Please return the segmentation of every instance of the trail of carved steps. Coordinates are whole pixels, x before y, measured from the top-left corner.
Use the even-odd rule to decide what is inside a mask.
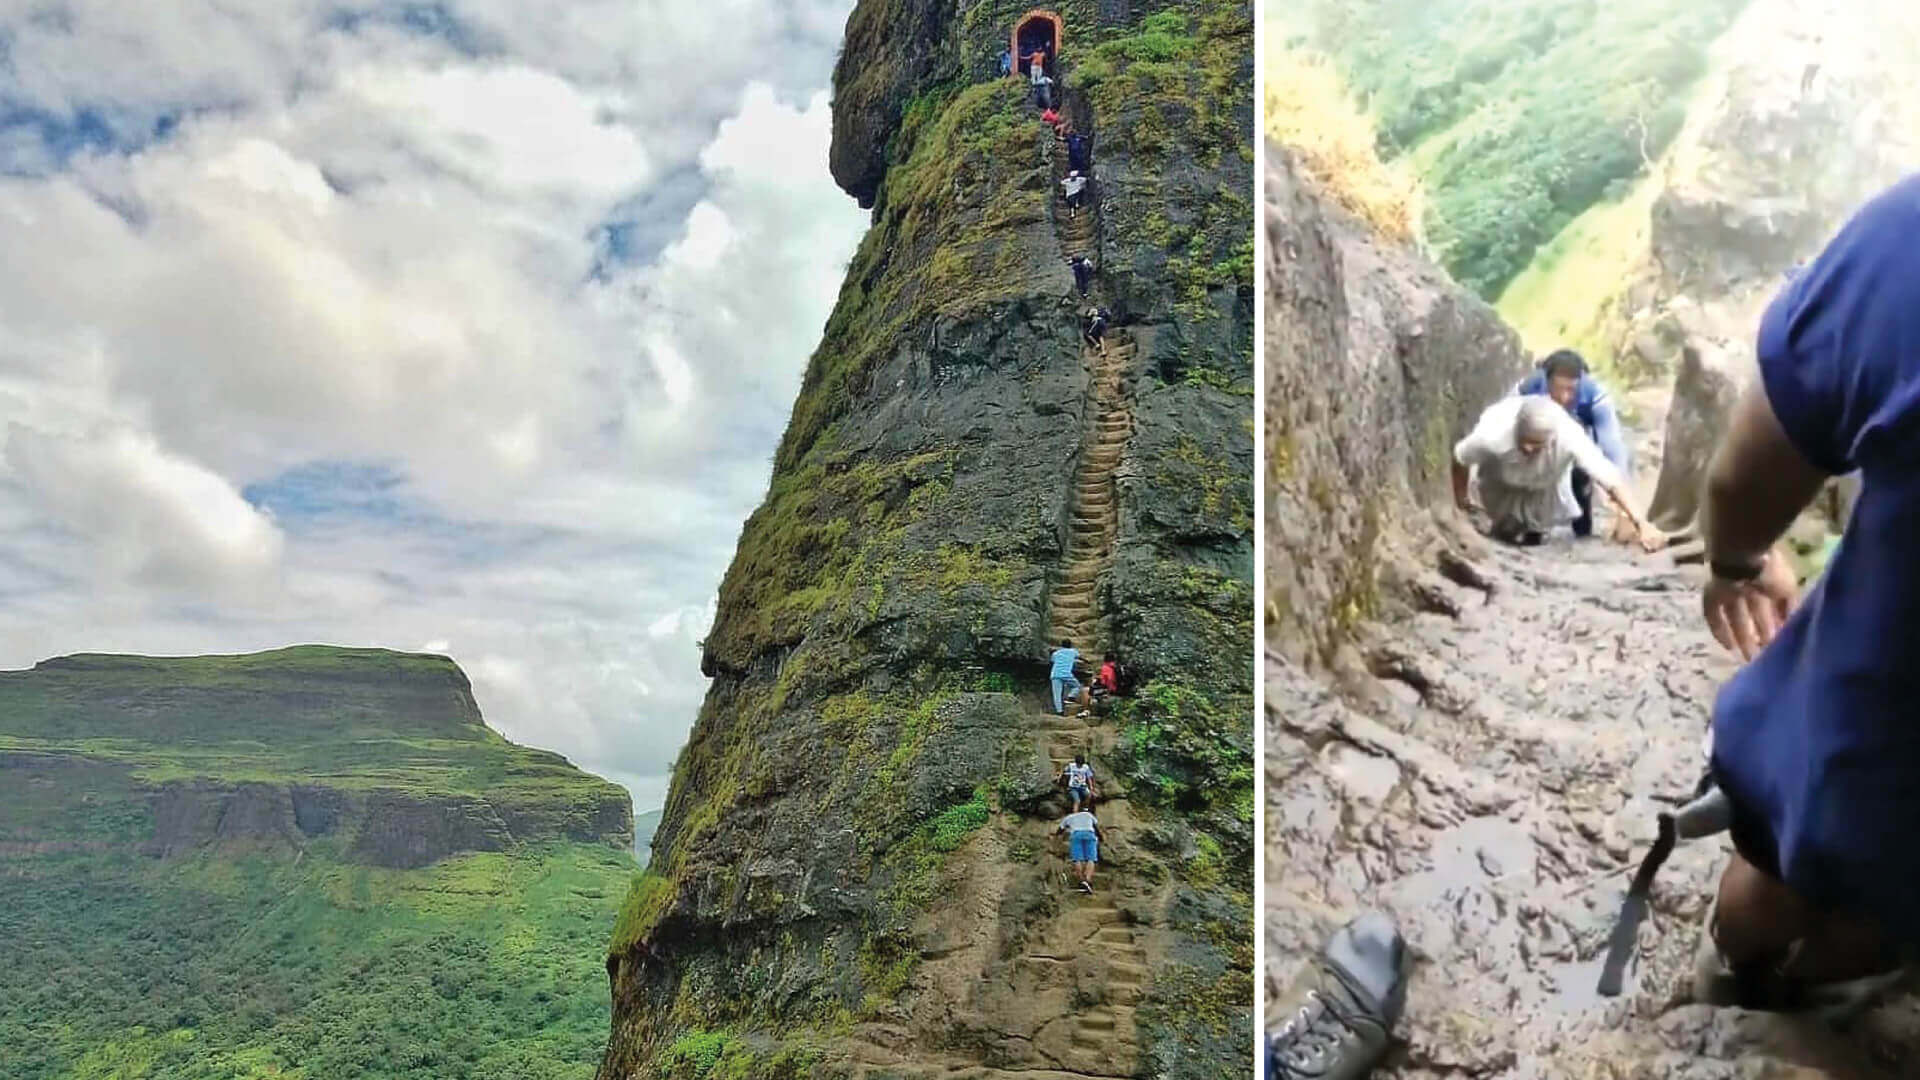
[[[1099,620],[1095,598],[1097,580],[1110,561],[1117,516],[1113,477],[1131,432],[1131,420],[1121,388],[1121,376],[1134,357],[1135,347],[1131,340],[1115,338],[1103,353],[1089,345],[1082,354],[1092,370],[1088,431],[1073,479],[1068,544],[1060,575],[1050,603],[1049,641],[1073,640],[1084,654],[1096,654],[1100,643]]]

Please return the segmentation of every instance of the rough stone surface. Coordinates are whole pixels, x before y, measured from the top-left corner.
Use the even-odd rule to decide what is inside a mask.
[[[1435,543],[1424,508],[1449,505],[1451,448],[1485,408],[1525,372],[1525,360],[1516,335],[1500,323],[1490,308],[1418,256],[1378,241],[1359,223],[1316,194],[1297,173],[1287,148],[1268,144],[1265,222],[1268,235],[1266,348],[1267,550],[1267,641],[1298,663],[1332,662],[1350,627],[1401,597],[1381,582],[1428,578],[1436,568],[1427,553]]]

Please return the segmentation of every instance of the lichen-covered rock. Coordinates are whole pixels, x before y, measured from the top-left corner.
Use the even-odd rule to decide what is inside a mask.
[[[1481,301],[1422,258],[1372,237],[1366,227],[1325,200],[1298,174],[1288,148],[1268,144],[1265,226],[1268,232],[1266,348],[1267,502],[1267,639],[1269,647],[1310,666],[1330,662],[1357,621],[1388,613],[1383,605],[1405,603],[1381,580],[1412,574],[1435,537],[1428,507],[1451,507],[1449,482],[1452,445],[1465,435],[1484,407],[1507,392],[1526,368],[1517,336]]]
[[[744,526],[701,658],[713,685],[679,761],[647,873],[636,882],[609,949],[615,1020],[602,1078],[652,1075],[706,1046],[742,1076],[833,1073],[928,1076],[964,1066],[1127,1073],[1151,1058],[1170,1076],[1245,1076],[1251,1042],[1252,236],[1252,10],[1246,2],[1175,2],[1136,22],[1124,6],[1065,3],[1059,61],[1067,115],[1094,140],[1090,206],[1071,221],[1057,195],[1065,150],[1039,122],[1023,82],[987,74],[1025,5],[864,0],[853,12],[836,78],[833,174],[874,215],[803,381],[764,502]],[[1140,697],[1094,725],[1044,715],[1046,641],[1069,583],[1093,582],[1087,653],[1121,652],[1141,676]],[[1085,747],[1104,782],[1111,897],[1080,911],[1063,891],[1048,826],[1066,807],[1056,780],[1063,752]],[[1115,312],[1115,370],[1082,349],[1067,250],[1090,250],[1098,267],[1094,298]],[[1108,516],[1111,541],[1090,563],[1068,559],[1095,504]],[[1146,827],[1180,831],[1198,857],[1179,861],[1145,843]],[[1202,898],[1191,921],[1177,915],[1184,892]]]

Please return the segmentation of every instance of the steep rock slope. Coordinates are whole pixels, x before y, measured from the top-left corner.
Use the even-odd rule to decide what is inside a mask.
[[[835,177],[875,213],[796,402],[765,501],[745,525],[701,663],[715,682],[679,762],[647,874],[636,881],[607,956],[616,1018],[601,1075],[940,1075],[956,1069],[1174,1076],[1245,1075],[1251,1038],[1252,14],[1245,3],[1174,3],[1136,20],[1123,5],[1065,4],[1059,58],[1068,117],[1093,139],[1094,186],[1077,219],[1058,197],[1065,147],[1038,121],[1022,82],[987,77],[1025,6],[866,0],[852,14],[836,79]],[[1067,895],[1049,829],[1064,806],[1050,778],[1075,750],[1087,751],[1104,782],[1102,818],[1114,831],[1095,897]],[[1117,715],[1085,721],[1044,712],[1046,640],[1065,634],[1091,657],[1118,651],[1141,671],[1143,691]],[[1092,298],[1116,315],[1105,352],[1082,345],[1067,255],[1085,250],[1099,266]]]
[[[87,655],[48,660],[27,671],[0,673],[0,937],[9,943],[0,989],[0,1073],[25,1080],[104,1075],[166,1077],[292,1074],[574,1080],[590,1075],[607,1017],[594,957],[634,868],[630,799],[620,787],[580,772],[558,755],[511,744],[484,724],[464,674],[446,657],[303,646],[256,655],[178,658]]]
[[[1269,532],[1270,585],[1314,598],[1269,633],[1267,688],[1267,980],[1271,1023],[1298,997],[1296,979],[1332,930],[1363,908],[1386,908],[1400,923],[1415,956],[1402,1039],[1375,1074],[1393,1080],[1572,1078],[1888,1077],[1914,1074],[1920,1015],[1912,1000],[1884,1007],[1846,1038],[1791,1020],[1683,1002],[1696,934],[1724,847],[1711,841],[1683,845],[1662,873],[1627,994],[1608,1001],[1595,993],[1602,949],[1632,870],[1652,839],[1655,811],[1692,791],[1712,695],[1732,666],[1698,623],[1698,574],[1600,541],[1524,550],[1493,548],[1461,528],[1440,474],[1414,450],[1425,430],[1499,394],[1518,360],[1505,327],[1411,255],[1371,244],[1294,174],[1285,150],[1274,149],[1268,181],[1268,408],[1293,446],[1318,448],[1269,481],[1269,505],[1293,524]],[[1402,324],[1398,310],[1461,312],[1458,322]],[[1376,574],[1352,551],[1356,538],[1374,537]],[[1415,386],[1427,412],[1395,411]],[[1368,486],[1334,496],[1348,476]],[[1351,606],[1319,598],[1357,595]]]

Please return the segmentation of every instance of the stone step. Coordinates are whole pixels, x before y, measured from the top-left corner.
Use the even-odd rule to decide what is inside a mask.
[[[1133,943],[1133,933],[1128,927],[1114,926],[1101,928],[1096,934],[1094,940],[1098,942],[1129,945]]]
[[[1107,965],[1109,982],[1113,984],[1139,986],[1144,984],[1148,976],[1148,969],[1145,964],[1140,964],[1119,960],[1110,960]]]
[[[1093,1012],[1086,1012],[1076,1018],[1076,1026],[1089,1030],[1096,1031],[1111,1032],[1115,1030],[1115,1018],[1110,1015]]]

